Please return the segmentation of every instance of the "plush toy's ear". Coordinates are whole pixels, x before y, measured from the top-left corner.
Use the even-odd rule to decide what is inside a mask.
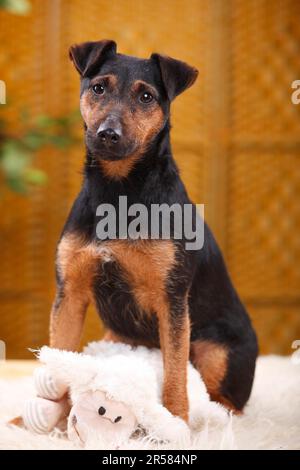
[[[60,350],[43,346],[38,353],[38,357],[41,363],[45,364],[48,371],[55,380],[59,380],[72,388],[86,388],[88,383],[91,382],[99,370],[99,361],[97,362],[95,358],[75,352]]]
[[[115,42],[111,40],[101,40],[103,41],[91,42],[87,42],[77,45],[72,45],[69,50],[69,54],[70,58],[73,62],[75,67],[79,73],[83,78],[93,76],[97,71],[103,62],[111,55],[116,54],[116,48],[117,46]]]
[[[161,55],[156,53],[152,53],[151,57],[159,66],[161,73],[162,78],[165,88],[168,97],[170,101],[180,94],[188,88],[193,85],[198,75],[198,70],[184,62],[174,59],[170,57]]]

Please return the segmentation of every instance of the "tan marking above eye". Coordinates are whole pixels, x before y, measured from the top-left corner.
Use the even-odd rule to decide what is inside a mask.
[[[133,84],[131,88],[131,89],[133,93],[144,92],[148,92],[152,94],[154,98],[158,99],[158,93],[156,89],[151,85],[148,83],[141,80],[136,80]]]
[[[91,87],[97,84],[103,84],[101,83],[107,84],[111,87],[115,87],[117,84],[118,80],[116,75],[111,74],[107,74],[105,75],[100,75],[93,78],[90,83]]]

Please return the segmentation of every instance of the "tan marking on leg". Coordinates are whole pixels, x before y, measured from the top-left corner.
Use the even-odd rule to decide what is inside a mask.
[[[186,312],[181,325],[178,321],[177,327],[171,328],[169,312],[164,308],[159,309],[160,340],[164,363],[163,403],[172,414],[180,417],[188,422],[188,411],[189,407],[188,403],[187,386],[187,366],[189,357],[190,341],[190,326],[188,313]]]
[[[222,396],[221,389],[221,385],[227,373],[228,361],[228,351],[225,346],[206,340],[199,340],[191,343],[191,350],[190,357],[193,364],[199,371],[206,385],[209,394],[212,400],[222,403],[227,408],[233,411],[238,412],[229,400]]]
[[[56,348],[70,350],[76,350],[79,345],[85,317],[86,310],[92,297],[91,289],[96,267],[94,252],[89,245],[85,245],[81,239],[73,235],[66,235],[61,241],[58,248],[57,258],[58,268],[63,281],[63,289],[62,298],[54,303],[52,308],[50,322],[50,346]]]
[[[88,301],[83,299],[75,298],[71,290],[62,301],[58,309],[54,304],[51,311],[50,322],[50,347],[55,348],[73,351],[78,349],[82,333]]]

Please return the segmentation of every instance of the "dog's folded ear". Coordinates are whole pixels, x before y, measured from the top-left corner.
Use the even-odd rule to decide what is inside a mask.
[[[151,54],[151,59],[155,61],[159,66],[161,73],[162,78],[165,88],[168,97],[170,101],[180,94],[188,88],[193,85],[198,75],[198,70],[184,62],[174,59],[173,58],[155,53]]]
[[[73,62],[75,67],[79,73],[83,78],[93,76],[97,71],[103,62],[110,56],[116,54],[116,48],[117,46],[115,42],[111,40],[103,40],[95,42],[87,42],[79,44],[72,45],[69,50],[69,54],[70,58]]]

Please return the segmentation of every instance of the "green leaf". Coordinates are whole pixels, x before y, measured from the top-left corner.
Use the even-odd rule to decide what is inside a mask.
[[[0,8],[6,9],[8,11],[12,13],[23,15],[28,13],[31,9],[31,5],[29,1],[27,0],[0,0]]]
[[[56,119],[51,117],[47,115],[40,115],[36,117],[35,121],[38,127],[43,128],[51,127],[52,126],[56,124]]]
[[[49,136],[49,140],[52,145],[60,149],[64,149],[69,146],[72,142],[72,140],[69,136],[65,135],[66,136],[60,135],[52,135],[54,136]]]
[[[36,151],[37,150],[47,143],[48,139],[46,134],[38,133],[39,132],[30,131],[28,134],[23,137],[23,142],[26,147],[30,150]]]
[[[20,120],[23,127],[23,132],[15,137],[8,134],[7,128],[1,127],[5,125],[5,121],[0,119],[0,170],[4,174],[4,179],[11,189],[20,193],[25,193],[29,184],[44,184],[47,179],[46,173],[32,167],[32,160],[38,150],[49,145],[58,149],[63,150],[72,145],[78,144],[78,128],[76,125],[80,119],[80,113],[76,110],[64,116],[56,117],[52,117],[45,114],[40,115],[33,119],[25,108],[20,111]],[[0,9],[3,4],[4,0],[0,0]]]
[[[29,168],[31,169],[26,170],[25,177],[26,175],[26,181],[31,184],[40,185],[44,185],[47,181],[48,179],[46,174],[41,170],[33,168]]]
[[[29,112],[28,109],[24,108],[23,107],[20,111],[20,118],[23,124],[27,124],[30,118]]]
[[[26,184],[22,178],[14,177],[7,177],[6,180],[8,186],[15,192],[22,194],[26,194],[27,192],[27,188]]]
[[[21,175],[24,171],[28,164],[31,160],[30,155],[25,151],[15,142],[11,141],[7,141],[2,147],[1,152],[1,157],[0,164],[5,174],[12,176]]]

